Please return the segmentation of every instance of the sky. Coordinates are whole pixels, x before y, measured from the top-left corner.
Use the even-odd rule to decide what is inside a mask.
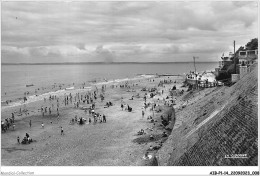
[[[186,62],[193,61],[193,56],[198,57],[197,62],[213,62],[219,61],[223,53],[226,55],[233,50],[233,41],[236,40],[236,48],[243,46],[252,39],[258,37],[258,2],[232,1],[222,1],[208,2],[204,1],[182,2],[181,1],[175,2],[171,1],[167,2],[152,1],[140,2],[126,1],[82,2],[47,2],[40,2],[1,2],[1,8],[2,12],[1,17],[1,57],[2,63],[46,63],[69,62]]]

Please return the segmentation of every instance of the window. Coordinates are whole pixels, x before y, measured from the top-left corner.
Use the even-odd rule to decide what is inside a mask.
[[[246,52],[244,51],[240,52],[239,53],[240,56],[245,56],[246,54]]]

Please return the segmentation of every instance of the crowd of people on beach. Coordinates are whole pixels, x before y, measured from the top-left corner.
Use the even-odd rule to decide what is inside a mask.
[[[11,118],[6,118],[3,120],[1,120],[1,126],[2,132],[6,132],[11,126],[14,131],[15,126],[14,121],[15,123],[15,117],[14,113],[11,113]]]
[[[107,123],[107,115],[96,111],[96,104],[100,97],[100,101],[102,102],[105,100],[106,90],[106,85],[102,85],[100,89],[96,88],[91,91],[82,92],[78,92],[73,95],[70,93],[63,96],[49,95],[49,98],[44,98],[43,105],[37,110],[41,112],[42,117],[57,116],[59,120],[60,112],[65,107],[85,110],[85,115],[76,115],[69,120],[69,124],[75,124],[81,125],[88,124]],[[159,105],[154,98],[157,95],[162,95],[166,94],[164,89],[159,91],[159,87],[165,88],[164,84],[168,84],[173,83],[173,80],[162,80],[153,87],[148,88],[144,87],[140,90],[145,92],[143,97],[138,94],[134,95],[128,100],[132,100],[136,97],[139,98],[143,98],[143,109],[141,111],[141,115],[142,119],[147,119],[147,121],[153,125],[150,128],[142,129],[136,133],[140,136],[147,135],[150,141],[156,141],[158,137],[158,134],[154,134],[154,129],[156,126],[156,124],[161,126],[165,128],[171,122],[170,116],[166,117],[162,115],[160,117],[160,121],[150,114],[156,112],[161,112]],[[113,85],[109,86],[113,89],[116,88],[125,89],[129,91],[130,88],[139,85],[137,84],[131,84],[127,81],[123,83],[118,85]],[[12,112],[12,118],[8,118],[1,122],[2,129],[7,130],[14,122],[14,115]],[[129,104],[124,102],[122,96],[120,107],[123,111],[132,112],[133,108]],[[20,136],[17,137],[17,142],[24,144],[29,144],[34,141],[30,137],[27,132],[21,143],[20,141]],[[156,145],[151,145],[146,151],[152,151],[160,149],[164,143],[161,141]],[[107,100],[104,104],[104,108],[108,108],[115,105],[111,101]],[[165,130],[159,136],[163,138],[169,137]],[[61,136],[65,135],[63,127],[60,126],[60,134]],[[42,121],[41,126],[42,129],[45,129],[45,125]],[[29,123],[30,129],[32,126],[32,119]],[[154,82],[154,79],[149,79],[149,82]],[[149,153],[146,152],[145,156],[148,157]],[[163,99],[164,106],[166,103],[165,99]],[[145,111],[150,107],[150,112]],[[172,90],[176,90],[175,84]],[[155,102],[149,102],[148,98],[149,99]],[[165,95],[167,100],[168,95]],[[86,104],[90,106],[86,107]],[[63,107],[60,105],[64,105]]]
[[[29,143],[33,142],[32,137],[31,139],[28,133],[26,133],[25,136],[21,142],[23,144],[31,144]],[[18,135],[17,140],[17,141],[20,145],[20,139]]]

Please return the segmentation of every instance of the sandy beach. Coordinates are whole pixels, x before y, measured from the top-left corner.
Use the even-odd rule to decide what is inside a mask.
[[[25,105],[6,108],[2,111],[2,121],[6,118],[11,118],[11,113],[15,111],[15,126],[14,131],[11,126],[6,132],[2,132],[2,146],[1,150],[2,156],[2,165],[7,166],[106,166],[110,165],[117,166],[127,166],[142,165],[143,156],[150,146],[154,147],[167,139],[167,137],[162,137],[162,133],[165,132],[169,135],[170,131],[165,129],[161,123],[161,114],[166,118],[165,112],[169,111],[168,101],[169,89],[176,85],[177,89],[185,89],[180,87],[184,78],[176,76],[163,76],[154,78],[128,81],[130,88],[122,88],[118,86],[124,84],[124,82],[120,83],[112,89],[111,84],[107,84],[104,96],[104,101],[102,102],[99,96],[95,102],[95,111],[106,116],[107,122],[93,124],[93,119],[88,110],[84,111],[81,107],[90,107],[91,104],[80,102],[79,108],[75,108],[74,101],[65,106],[64,101],[64,96],[60,95],[59,119],[57,116],[56,103],[47,99],[46,102],[42,100],[30,103]],[[75,123],[70,123],[70,120],[76,116],[88,119],[92,118],[92,124],[87,122],[82,125]],[[34,141],[29,144],[18,144],[17,139],[18,135],[21,141],[27,132]],[[51,108],[54,103],[51,116],[49,113],[43,117],[40,110],[41,106]],[[147,98],[146,103],[156,104],[155,111],[151,111],[151,104],[146,110],[144,107],[144,97],[147,92]],[[156,88],[157,94],[152,98],[149,96],[151,92],[141,90],[145,88],[147,89]],[[28,110],[29,114],[22,113],[22,115],[18,116],[19,108]],[[125,110],[126,104],[133,108],[131,113]],[[159,81],[168,80],[163,86],[158,87]],[[146,118],[151,115],[156,123],[152,123]],[[142,129],[144,129],[145,135],[136,135]],[[104,106],[110,101],[113,105],[109,107]],[[81,90],[80,94],[84,95],[88,90]],[[148,140],[151,133],[154,137],[154,140]],[[125,105],[123,111],[121,108],[121,102]],[[64,135],[61,135],[61,126],[64,130]],[[99,84],[97,96],[101,91]],[[148,153],[156,153],[157,150],[153,150]],[[30,119],[32,124],[31,129],[29,125]],[[142,117],[142,111],[144,111],[144,117]],[[44,122],[44,128],[40,125]],[[67,90],[66,94],[71,93]],[[72,94],[73,98],[76,95]]]

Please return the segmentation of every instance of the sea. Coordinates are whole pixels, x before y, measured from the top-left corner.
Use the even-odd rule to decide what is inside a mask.
[[[22,103],[25,96],[31,101],[35,101],[51,94],[62,94],[66,93],[66,90],[91,89],[95,84],[118,83],[129,80],[149,78],[157,74],[184,75],[194,70],[194,62],[186,63],[123,63],[111,63],[107,64],[103,63],[91,64],[43,64],[35,65],[30,64],[26,65],[1,65],[1,107],[12,106],[16,106]],[[201,62],[196,64],[196,70],[199,72],[209,70],[214,71],[214,69],[218,67],[218,62]],[[6,101],[10,101],[7,105]]]

